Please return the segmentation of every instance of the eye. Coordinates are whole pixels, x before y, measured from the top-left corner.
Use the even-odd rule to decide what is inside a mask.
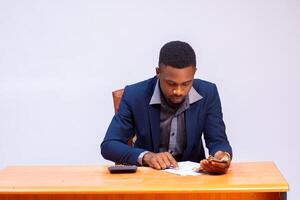
[[[189,86],[191,83],[191,81],[187,81],[189,82],[185,82],[184,81],[183,86]]]
[[[168,85],[173,86],[177,85],[176,84],[176,83],[171,81],[167,81]]]

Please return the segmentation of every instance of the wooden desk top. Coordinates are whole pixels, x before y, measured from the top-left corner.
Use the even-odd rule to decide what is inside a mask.
[[[181,176],[145,167],[139,167],[137,172],[133,174],[110,174],[107,169],[107,166],[12,166],[0,170],[0,194],[19,193],[79,193],[101,193],[105,194],[110,193],[150,193],[155,192],[159,193],[212,192],[288,192],[288,185],[273,162],[246,162],[244,163],[232,163],[231,169],[226,175],[208,175],[204,174],[197,176]]]

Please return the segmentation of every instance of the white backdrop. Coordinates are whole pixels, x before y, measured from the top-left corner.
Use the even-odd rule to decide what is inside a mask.
[[[137,0],[117,1],[104,1],[90,0],[80,1],[62,0],[26,1],[0,0],[0,168],[10,165],[45,164],[102,164],[107,162],[101,157],[99,147],[113,113],[111,91],[150,77],[154,75],[160,47],[169,40],[182,40],[190,43],[196,52],[198,65],[197,77],[217,83],[221,98],[227,132],[233,148],[235,161],[254,161],[271,160],[275,162],[290,185],[289,199],[296,199],[300,194],[299,186],[300,150],[299,144],[300,60],[300,1],[295,0],[209,1],[159,1],[159,0],[143,2]]]

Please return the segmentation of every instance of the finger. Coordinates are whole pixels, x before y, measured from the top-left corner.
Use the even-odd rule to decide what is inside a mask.
[[[168,158],[168,159],[173,167],[176,168],[178,168],[178,163],[177,162],[172,155],[168,152],[166,154]]]
[[[204,159],[205,160],[201,160],[200,163],[202,169],[206,171],[208,171],[210,169],[209,162],[208,161]]]
[[[166,169],[167,166],[166,165],[163,159],[162,154],[158,154],[156,157],[157,161],[159,164],[161,169]]]
[[[160,165],[157,160],[156,157],[157,156],[153,156],[150,161],[149,163],[150,167],[154,168],[155,169],[160,170],[161,169]]]
[[[212,162],[210,166],[211,169],[219,171],[221,170],[225,170],[227,168],[225,167],[222,165],[219,164],[221,163],[214,163]]]
[[[219,173],[220,170],[213,167],[213,166],[208,165],[203,167],[203,171],[209,172],[212,173]]]
[[[202,168],[200,163],[199,162],[200,166],[199,167],[195,167],[194,166],[193,171],[203,171],[203,168]]]
[[[221,168],[225,169],[229,167],[229,162],[224,163],[220,163],[212,161],[211,164],[215,167]]]
[[[215,167],[219,168],[226,169],[230,166],[230,162],[222,163],[217,162],[213,161],[209,161],[205,159],[200,162],[201,166],[203,166],[205,168],[211,168]]]
[[[209,162],[205,159],[201,160],[200,163],[201,167],[205,167],[205,166],[209,165]]]
[[[199,172],[203,170],[201,167],[196,167],[192,169],[194,170],[192,171]]]
[[[167,168],[170,168],[171,166],[171,162],[170,162],[168,157],[166,153],[163,153],[162,156],[162,158]]]
[[[224,168],[220,167],[217,165],[215,165],[211,162],[207,162],[207,164],[203,165],[203,169],[208,172],[215,173],[224,173],[226,172],[228,168]],[[221,164],[219,163],[214,163],[217,164]]]
[[[204,171],[213,172],[215,170],[213,165],[209,162],[206,160],[202,160],[201,162],[201,166]]]

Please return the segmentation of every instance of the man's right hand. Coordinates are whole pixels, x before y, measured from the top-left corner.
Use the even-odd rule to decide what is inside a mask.
[[[159,170],[169,168],[178,168],[178,165],[176,161],[173,157],[169,152],[165,152],[157,153],[149,152],[145,154],[143,158],[143,164],[145,164],[155,169]]]

